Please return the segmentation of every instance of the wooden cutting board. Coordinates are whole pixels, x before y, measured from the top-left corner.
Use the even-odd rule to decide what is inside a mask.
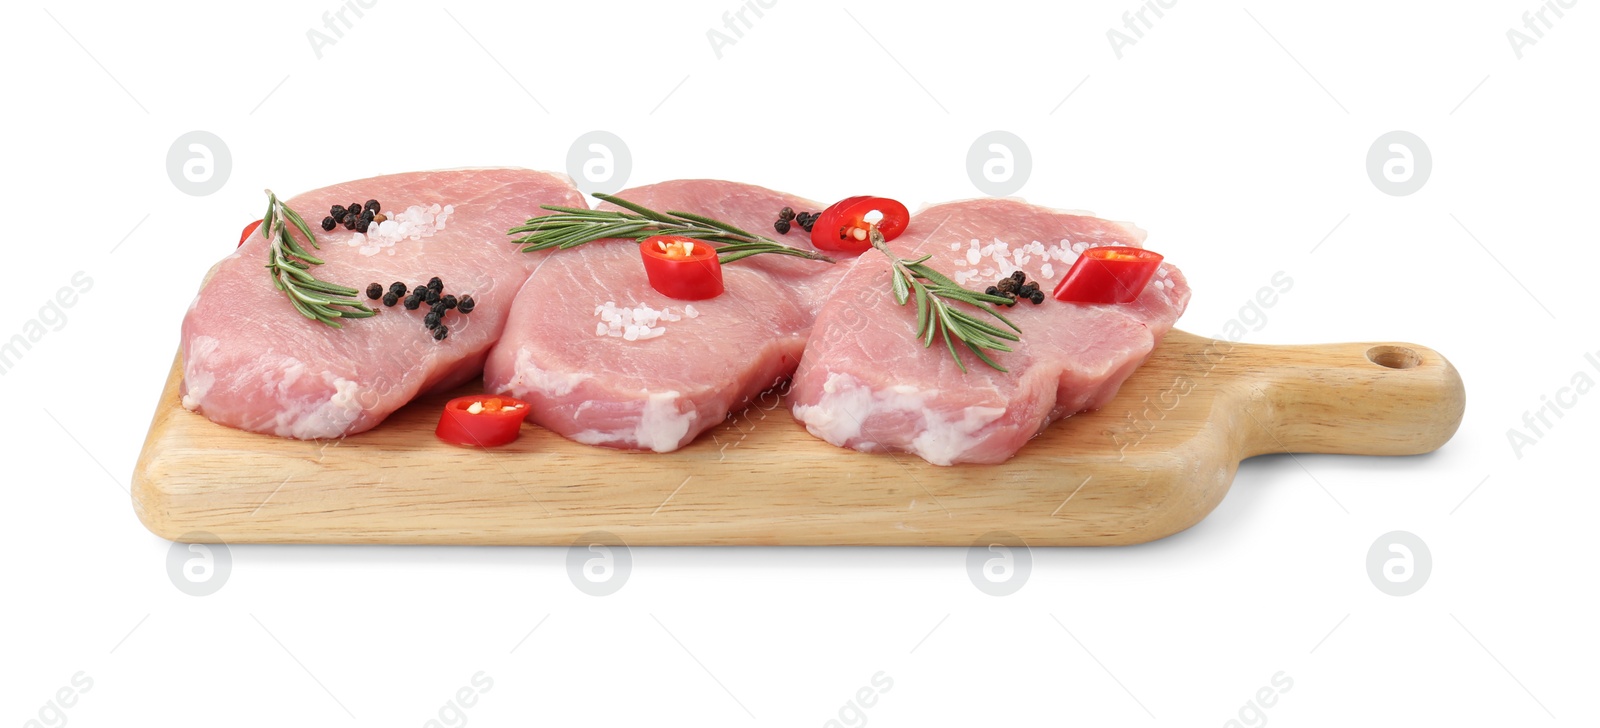
[[[865,454],[837,448],[808,435],[774,394],[674,454],[633,453],[580,445],[527,423],[518,442],[492,450],[461,449],[440,442],[431,434],[444,400],[473,390],[422,397],[371,431],[337,441],[298,441],[247,433],[212,423],[179,405],[180,368],[174,364],[132,480],[135,511],[149,529],[167,539],[223,542],[565,545],[600,529],[631,545],[969,545],[993,532],[1009,532],[1030,545],[1105,545],[1142,543],[1180,532],[1204,518],[1226,494],[1240,459],[1278,451],[1404,456],[1436,450],[1452,436],[1462,419],[1466,395],[1458,372],[1441,354],[1418,345],[1369,343],[1304,346],[1235,345],[1174,330],[1104,409],[1058,421],[1002,465],[937,467],[909,455]]]

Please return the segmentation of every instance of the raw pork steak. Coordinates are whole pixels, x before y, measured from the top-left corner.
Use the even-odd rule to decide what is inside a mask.
[[[506,331],[484,365],[487,390],[508,393],[531,403],[531,420],[583,444],[664,452],[675,450],[752,402],[752,398],[787,379],[797,364],[817,311],[848,265],[764,254],[724,266],[725,293],[709,300],[688,302],[668,298],[649,286],[635,241],[606,239],[547,256],[517,296]],[[705,215],[758,233],[770,231],[779,209],[820,210],[815,202],[749,185],[709,180],[683,180],[646,186],[617,193],[624,199],[661,211],[679,210]],[[629,338],[627,326],[612,327],[603,319],[623,316],[614,309],[628,309],[645,338]],[[811,250],[807,234],[774,237],[787,244]]]
[[[969,288],[981,290],[1018,268],[1048,293],[1042,306],[1026,302],[1000,310],[1022,329],[1022,341],[992,357],[1010,372],[992,370],[958,344],[968,371],[962,374],[939,339],[927,350],[916,337],[914,305],[897,306],[892,298],[888,259],[871,250],[851,269],[820,315],[792,385],[792,413],[812,434],[833,444],[865,451],[907,451],[935,464],[1004,462],[1053,420],[1105,404],[1181,315],[1191,291],[1178,270],[1167,265],[1135,302],[1119,305],[1079,305],[1059,302],[1047,296],[1083,249],[1094,245],[1141,245],[1145,233],[1131,226],[1006,200],[977,200],[939,205],[916,214],[905,234],[888,245],[904,258],[932,254],[929,264]]]
[[[358,296],[380,312],[374,317],[344,322],[341,330],[302,317],[273,285],[265,268],[269,242],[256,233],[213,269],[184,319],[181,341],[184,375],[182,403],[216,422],[241,429],[297,438],[332,438],[368,430],[421,392],[458,385],[477,375],[489,346],[500,337],[512,298],[542,256],[522,252],[504,234],[546,204],[582,205],[582,197],[566,178],[530,170],[490,169],[397,174],[340,184],[299,195],[285,202],[311,224],[321,249],[304,248],[327,262],[311,270],[318,278],[363,290]],[[477,308],[468,316],[452,311],[445,317],[449,338],[435,342],[422,322],[426,307],[411,311],[364,299],[368,283],[419,285],[440,276],[448,293],[473,295]],[[339,227],[323,233],[318,225],[331,206],[377,199],[386,214],[414,222],[404,236],[386,222],[363,235]]]

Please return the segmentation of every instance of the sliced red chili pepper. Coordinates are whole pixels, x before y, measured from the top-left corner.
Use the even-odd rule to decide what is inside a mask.
[[[699,300],[713,298],[724,291],[722,269],[715,247],[708,243],[681,236],[661,235],[648,237],[638,244],[650,285],[663,295],[680,300]]]
[[[814,246],[821,250],[855,253],[860,253],[871,247],[867,234],[868,227],[875,225],[886,240],[893,240],[903,232],[909,223],[909,212],[904,205],[894,199],[866,196],[858,196],[844,199],[830,206],[819,215],[811,230],[811,239]]]
[[[259,218],[258,220],[248,224],[243,228],[239,242],[239,246],[242,246],[252,233],[256,231],[259,226],[262,222]]]
[[[1140,248],[1116,246],[1107,246],[1086,249],[1055,288],[1053,294],[1056,299],[1067,302],[1100,304],[1109,303],[1126,303],[1135,300],[1154,277],[1163,258],[1160,254]]]
[[[436,436],[448,443],[464,446],[493,447],[510,443],[518,438],[521,425],[530,410],[527,403],[507,396],[475,395],[451,399],[445,406],[436,429]]]

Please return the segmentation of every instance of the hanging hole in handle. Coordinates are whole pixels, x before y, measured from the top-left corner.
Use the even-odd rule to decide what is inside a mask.
[[[1422,358],[1415,350],[1404,347],[1388,345],[1374,346],[1366,352],[1367,357],[1371,362],[1390,369],[1408,369],[1413,368],[1421,364]]]

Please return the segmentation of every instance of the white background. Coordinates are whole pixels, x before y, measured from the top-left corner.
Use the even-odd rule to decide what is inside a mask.
[[[994,725],[1594,725],[1593,448],[1600,395],[1584,395],[1517,457],[1506,434],[1580,373],[1600,381],[1584,352],[1600,352],[1594,317],[1597,20],[1589,3],[1574,5],[1517,58],[1506,35],[1536,3],[1177,3],[1118,58],[1107,38],[1134,0],[1039,7],[1001,1],[935,11],[925,4],[779,2],[717,56],[707,37],[737,1],[528,5],[377,3],[317,57],[306,36],[337,3],[313,0],[256,4],[55,3],[7,8],[3,197],[12,205],[0,339],[16,335],[78,270],[95,283],[2,378],[4,616],[0,623],[0,724],[61,721],[49,702],[80,673],[94,682],[64,712],[71,725],[425,725],[481,670],[494,686],[463,714],[469,724]],[[1227,499],[1202,525],[1158,543],[1123,549],[1034,549],[1027,583],[1014,596],[988,597],[968,580],[965,549],[633,549],[630,578],[614,596],[588,597],[568,579],[565,548],[231,547],[232,577],[211,597],[182,594],[165,572],[169,546],[136,521],[125,489],[201,273],[233,248],[239,226],[259,216],[263,186],[286,194],[378,173],[488,164],[563,170],[570,142],[596,128],[615,132],[632,150],[631,184],[702,175],[751,182],[823,200],[870,192],[917,204],[977,195],[964,158],[978,134],[1006,129],[1027,142],[1033,165],[1021,197],[1137,222],[1195,286],[1182,329],[1215,335],[1278,270],[1296,282],[1247,342],[1412,341],[1444,351],[1466,378],[1469,404],[1460,433],[1437,454],[1419,457],[1268,456],[1244,464]],[[1365,570],[1368,547],[1394,529],[1416,533],[1432,552],[1432,577],[1411,597],[1381,594]],[[1380,133],[1412,131],[1431,150],[1432,176],[1415,195],[1385,195],[1366,174],[1366,152]],[[166,175],[168,146],[196,128],[217,134],[232,152],[231,176],[215,195],[187,196]],[[893,686],[861,713],[845,705],[882,670]],[[1246,704],[1280,672],[1293,684],[1262,712]]]

